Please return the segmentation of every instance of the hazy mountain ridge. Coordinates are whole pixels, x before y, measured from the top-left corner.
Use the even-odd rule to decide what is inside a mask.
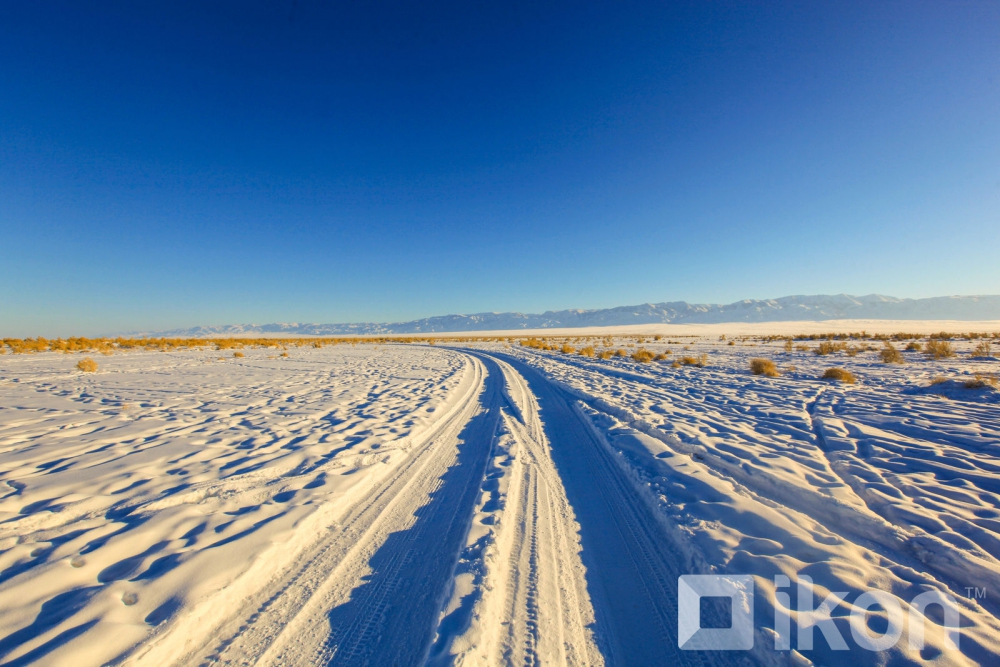
[[[660,323],[700,323],[807,321],[844,319],[945,320],[1000,320],[1000,295],[935,297],[920,299],[906,299],[880,295],[856,296],[841,294],[837,295],[793,296],[764,300],[745,300],[729,304],[692,304],[682,301],[589,310],[574,309],[533,314],[514,312],[439,316],[398,323],[350,323],[340,324],[286,323],[204,326],[160,332],[154,335],[194,337],[216,335],[265,334],[335,335],[419,334],[445,332],[562,328]]]

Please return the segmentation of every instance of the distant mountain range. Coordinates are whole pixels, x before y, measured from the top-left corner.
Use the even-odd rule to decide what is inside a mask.
[[[813,321],[843,319],[929,320],[1000,320],[1000,296],[955,296],[918,299],[906,299],[880,295],[854,296],[841,294],[837,295],[793,296],[766,300],[746,300],[728,304],[691,304],[682,301],[590,310],[575,309],[532,314],[513,312],[439,316],[406,322],[384,323],[315,324],[287,323],[204,326],[160,332],[147,335],[186,337],[259,334],[338,335],[422,334],[429,333],[593,327],[661,323],[703,323]]]

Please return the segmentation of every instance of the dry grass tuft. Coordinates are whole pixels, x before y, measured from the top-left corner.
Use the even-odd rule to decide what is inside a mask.
[[[707,355],[703,354],[699,357],[685,356],[680,360],[682,365],[689,366],[693,366],[703,368],[708,365]]]
[[[643,348],[640,348],[630,356],[635,361],[641,363],[648,363],[652,361],[656,358],[656,355],[652,352]]]
[[[915,351],[919,352],[922,351],[922,346],[919,342],[915,341],[911,341],[905,348],[906,351]]]
[[[621,348],[619,348],[619,349],[615,351],[614,356],[619,357],[623,357],[627,356],[627,353],[625,349]]]
[[[669,356],[669,352],[665,352],[667,353],[661,353],[656,355],[655,358],[656,361],[663,361],[667,360]]]
[[[881,359],[883,363],[892,363],[901,364],[905,363],[903,356],[895,346],[893,346],[891,342],[885,340],[885,346],[880,352]]]
[[[849,384],[854,384],[856,380],[855,376],[845,369],[837,367],[833,367],[825,370],[821,377],[824,379],[830,379]]]
[[[947,378],[940,376],[936,376],[931,379],[930,384],[932,386],[942,384],[947,382]]]
[[[924,351],[927,355],[934,359],[941,359],[954,356],[954,350],[951,344],[948,341],[932,339],[926,345]]]
[[[998,381],[996,377],[990,376],[985,376],[980,374],[976,374],[973,379],[968,380],[963,383],[964,387],[968,389],[981,389],[989,387],[998,388]]]
[[[778,377],[780,374],[774,362],[768,359],[760,358],[755,358],[750,360],[750,370],[755,375],[763,375],[769,377]]]
[[[610,350],[603,350],[596,354],[597,358],[604,360],[610,359],[615,354]]]
[[[992,357],[991,345],[989,341],[982,341],[972,350],[971,355],[974,357]]]
[[[290,355],[286,352],[284,352],[279,355],[279,356],[283,358],[288,358],[289,356]]]
[[[590,357],[594,357],[595,353],[595,350],[593,346],[588,346],[581,348],[578,352],[579,356]]]
[[[233,357],[236,358],[241,358],[245,357],[244,353],[237,351],[233,353]]]
[[[560,350],[563,354],[571,354],[575,352],[576,348],[567,344],[563,344]]]
[[[835,353],[846,349],[846,343],[825,341],[820,343],[818,347],[814,350],[817,355],[823,356]]]
[[[96,362],[88,357],[81,360],[76,364],[76,368],[83,372],[95,372],[98,370],[98,366]]]

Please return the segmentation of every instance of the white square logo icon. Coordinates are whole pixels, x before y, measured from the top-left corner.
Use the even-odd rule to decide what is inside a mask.
[[[684,650],[748,650],[754,647],[754,606],[754,581],[752,575],[682,575],[678,580],[678,647]],[[701,628],[701,600],[706,597],[717,598],[730,598],[731,627]]]

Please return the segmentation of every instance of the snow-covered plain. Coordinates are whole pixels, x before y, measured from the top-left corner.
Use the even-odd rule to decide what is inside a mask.
[[[211,351],[133,352],[98,357],[98,373],[75,371],[78,354],[0,355],[0,628],[0,665],[371,664],[998,665],[1000,652],[1000,393],[951,382],[929,386],[933,376],[959,380],[1000,371],[1000,361],[971,359],[963,342],[956,357],[934,361],[910,351],[905,365],[881,364],[876,351],[826,356],[750,340],[730,345],[712,336],[640,343],[619,336],[613,346],[673,352],[667,361],[602,360],[496,342],[444,346],[368,345],[298,348],[282,359],[274,350],[248,349],[241,359]],[[678,648],[677,577],[688,574],[754,574],[755,643],[750,651],[686,651]],[[895,645],[878,652],[861,648],[852,633],[850,612],[868,589],[886,591],[904,603],[935,589],[953,597],[960,612],[959,650],[951,649],[938,607],[908,618]],[[833,623],[846,641],[841,651],[818,629],[813,649],[805,649],[795,631],[810,617],[791,608],[791,650],[775,651],[775,619],[783,591],[796,602],[803,577],[812,577],[812,607],[834,592]],[[775,379],[749,374],[751,357],[772,358],[783,373]],[[845,367],[858,377],[852,386],[817,378],[829,366]],[[876,607],[866,624],[878,634],[896,622]],[[673,367],[674,357],[704,354],[709,365]],[[775,575],[788,576],[792,586],[776,590]],[[926,624],[924,648],[909,645]]]

